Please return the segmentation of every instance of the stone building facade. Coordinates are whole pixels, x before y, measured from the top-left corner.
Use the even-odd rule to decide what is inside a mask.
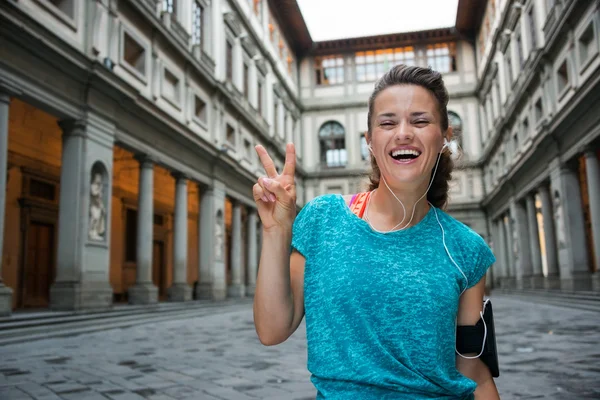
[[[376,78],[395,63],[430,65],[443,73],[450,93],[450,121],[457,129],[464,155],[456,164],[449,211],[492,243],[500,261],[491,269],[489,281],[501,286],[591,288],[597,272],[600,234],[598,151],[599,3],[581,0],[460,1],[456,28],[313,43],[295,0],[6,0],[0,4],[0,315],[22,308],[83,309],[105,308],[118,301],[139,304],[253,294],[261,230],[250,188],[263,172],[253,146],[264,145],[281,169],[287,141],[297,146],[298,207],[319,194],[356,192],[365,188],[368,159],[364,140],[367,98]]]
[[[118,301],[143,304],[165,300],[180,301],[252,294],[256,273],[259,224],[251,189],[262,169],[253,148],[260,143],[268,149],[278,166],[283,166],[285,141],[293,141],[300,127],[296,57],[311,43],[304,24],[292,37],[286,29],[294,24],[281,7],[296,7],[283,2],[208,0],[12,0],[0,2],[0,234],[1,263],[0,314],[23,308],[82,309],[105,308]],[[300,166],[297,177],[302,188],[303,171]]]
[[[581,290],[599,289],[600,272],[600,114],[600,2],[591,0],[498,0],[476,1],[460,0],[456,29],[474,42],[477,61],[477,96],[479,100],[480,132],[483,156],[482,165],[485,195],[482,203],[493,239],[493,246],[499,262],[493,267],[494,285],[511,288]]]

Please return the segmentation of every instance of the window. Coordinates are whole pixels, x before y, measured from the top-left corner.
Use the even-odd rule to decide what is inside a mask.
[[[366,136],[367,134],[368,133],[364,132],[360,134],[360,141],[361,155],[361,159],[364,161],[368,159],[369,157],[369,152],[367,140]]]
[[[145,64],[145,50],[128,32],[124,32],[123,54],[123,58],[126,64],[127,64],[142,75],[146,75]]]
[[[193,17],[192,38],[194,45],[199,45],[202,49],[203,45],[203,38],[202,31],[204,23],[203,22],[204,14],[204,10],[202,6],[198,0],[193,1],[193,9],[192,13]]]
[[[233,48],[232,44],[228,41],[226,41],[226,79],[231,82],[233,79]]]
[[[519,150],[519,138],[517,133],[515,132],[513,135],[513,154],[517,154]]]
[[[534,107],[535,109],[535,116],[536,122],[541,120],[544,116],[543,105],[542,100],[540,97],[536,102]]]
[[[536,50],[538,46],[537,43],[537,27],[534,9],[533,5],[529,10],[528,14],[529,20],[530,34],[531,44],[532,50]]]
[[[162,87],[163,91],[163,96],[173,101],[178,104],[180,101],[180,80],[171,72],[165,68],[164,71],[164,78]]]
[[[259,80],[257,86],[257,108],[259,115],[263,116],[263,86],[262,81]]]
[[[521,34],[518,34],[516,37],[517,54],[518,56],[519,65],[520,69],[522,69],[524,64],[523,47],[522,41]],[[521,28],[516,28],[519,29]]]
[[[426,57],[427,55],[427,64],[433,69],[441,73],[457,72],[455,49],[455,43],[438,43],[438,44],[427,45]]]
[[[505,65],[506,71],[507,87],[509,93],[513,83],[512,62],[511,57],[509,53],[511,49],[509,49],[505,55]]]
[[[580,66],[583,67],[591,57],[597,53],[598,51],[596,43],[596,38],[594,34],[594,30],[593,21],[591,21],[583,33],[580,37],[578,41],[579,53],[579,58]]]
[[[55,201],[56,197],[56,185],[43,181],[33,178],[29,179],[29,194],[30,196],[51,201]]]
[[[523,120],[522,127],[522,131],[523,129],[522,136],[525,141],[528,137],[530,132],[529,131],[529,123],[528,118],[526,118]]]
[[[331,85],[343,83],[344,79],[344,61],[342,56],[326,56],[322,57],[315,57],[316,85]]]
[[[234,147],[236,146],[235,129],[231,125],[227,124],[226,125],[226,141],[231,145]]]
[[[73,19],[74,17],[75,12],[74,7],[74,0],[50,0],[50,3],[56,7],[56,8],[69,17]]]
[[[376,80],[394,66],[400,64],[415,65],[415,56],[413,47],[402,47],[404,48],[386,49],[373,51],[357,52],[355,54],[356,71],[357,75],[356,78],[358,82],[368,82]]]
[[[460,142],[463,126],[462,120],[456,112],[449,111],[448,114],[448,118],[449,126],[453,128],[453,135],[455,136],[456,140]]]
[[[249,161],[252,154],[252,145],[250,140],[246,139],[244,139],[244,155]]]
[[[175,15],[177,10],[177,0],[163,0],[163,11]]]
[[[345,147],[345,131],[341,124],[333,120],[322,125],[319,131],[319,135],[321,150],[321,163],[329,167],[336,167],[345,166],[347,162],[347,155]]]
[[[563,91],[565,91],[569,85],[569,77],[567,60],[564,60],[563,62],[557,71],[557,85],[558,93],[559,95],[563,93]]]
[[[206,123],[207,119],[206,103],[201,99],[197,96],[195,96],[195,102],[194,113],[195,117],[199,119],[201,121]]]
[[[243,68],[243,93],[245,98],[248,99],[249,97],[249,69],[248,65],[244,63]]]

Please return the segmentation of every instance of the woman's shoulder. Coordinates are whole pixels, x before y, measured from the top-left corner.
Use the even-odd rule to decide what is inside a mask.
[[[462,244],[470,244],[468,243],[488,246],[483,237],[468,225],[458,220],[449,214],[442,210],[436,209],[440,215],[440,219],[445,231],[446,236],[452,237]]]

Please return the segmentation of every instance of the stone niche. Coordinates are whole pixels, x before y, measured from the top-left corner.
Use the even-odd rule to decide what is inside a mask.
[[[88,224],[88,240],[92,242],[106,242],[107,230],[107,226],[108,184],[109,182],[107,170],[102,162],[96,161],[92,166],[90,174]]]

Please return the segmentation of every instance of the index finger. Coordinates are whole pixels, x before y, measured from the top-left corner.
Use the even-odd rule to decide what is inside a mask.
[[[296,156],[295,151],[295,147],[293,143],[288,143],[286,147],[286,155],[284,167],[282,173],[283,175],[287,175],[293,178],[295,175]]]
[[[271,158],[268,154],[265,148],[261,145],[257,145],[255,148],[261,162],[264,168],[266,173],[269,178],[274,178],[278,176],[277,171],[275,166]]]

